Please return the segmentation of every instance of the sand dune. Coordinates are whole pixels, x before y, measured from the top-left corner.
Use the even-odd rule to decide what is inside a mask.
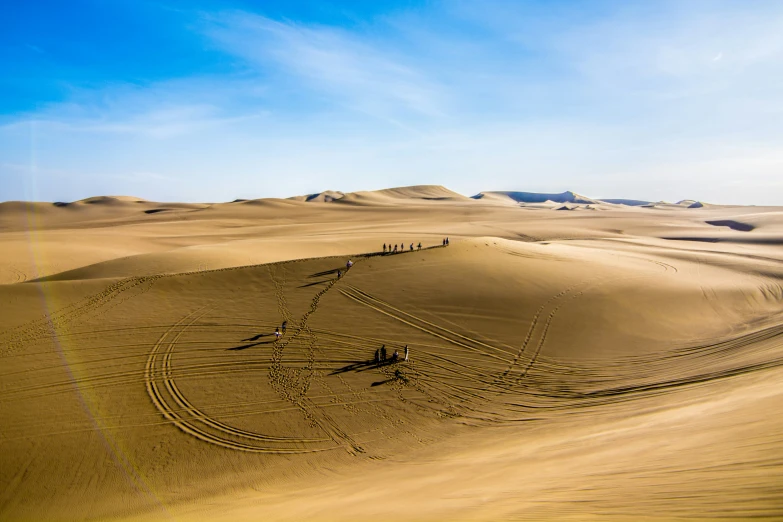
[[[670,205],[653,208],[601,202],[518,202],[492,192],[475,201],[440,187],[427,186],[354,193],[319,193],[316,197],[193,205],[115,198],[57,206],[50,203],[0,203],[0,373],[0,520],[657,520],[783,518],[783,422],[776,413],[783,405],[783,212],[777,208]],[[410,347],[410,361],[375,365],[374,354],[383,344],[390,353]],[[405,254],[382,255],[382,244],[405,245]],[[286,334],[277,342],[272,331],[287,320]]]
[[[594,204],[599,203],[599,201],[577,194],[571,191],[555,194],[520,192],[504,192],[482,192],[472,197],[475,199],[481,199],[488,198],[499,199],[506,198],[519,203],[543,203],[549,201],[557,203],[573,203]]]

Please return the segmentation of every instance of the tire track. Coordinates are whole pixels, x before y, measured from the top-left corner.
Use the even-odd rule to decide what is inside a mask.
[[[306,444],[321,442],[323,439],[272,437],[234,428],[210,418],[191,404],[176,386],[172,375],[171,360],[171,353],[179,338],[189,326],[208,313],[204,307],[186,315],[165,332],[151,350],[145,369],[145,385],[152,402],[165,418],[182,431],[203,441],[229,449],[255,453],[289,454],[308,453],[334,449],[330,447],[322,448],[304,448]],[[183,409],[178,411],[171,407],[164,394],[160,382],[174,402]],[[270,442],[295,444],[300,447],[281,447],[269,446]],[[166,351],[161,356],[160,351],[167,338],[176,332],[168,343]],[[218,433],[208,431],[203,427],[210,428]],[[159,368],[159,357],[163,365]]]
[[[278,437],[263,435],[235,428],[220,422],[212,419],[194,406],[188,401],[176,385],[172,376],[171,357],[175,346],[180,336],[185,332],[186,328],[205,315],[207,312],[202,313],[204,314],[199,315],[189,324],[178,332],[174,339],[168,344],[168,348],[164,354],[162,372],[165,384],[167,389],[177,404],[192,416],[208,426],[229,434],[235,435],[255,440],[265,441],[306,442],[319,442],[324,439],[307,439],[287,437]]]
[[[122,302],[132,297],[145,293],[160,276],[146,276],[124,279],[116,282],[108,286],[102,291],[84,298],[72,304],[62,308],[43,317],[10,330],[5,333],[0,345],[0,358],[11,354],[29,342],[45,338],[49,338],[66,329],[73,322],[89,314],[100,311],[121,296],[125,298]]]
[[[588,283],[584,281],[571,286],[552,296],[545,302],[541,305],[534,315],[525,337],[514,359],[508,367],[499,378],[501,382],[507,380],[508,375],[519,362],[528,346],[538,325],[541,316],[549,305],[558,301],[571,292],[579,286]],[[546,333],[552,320],[554,313],[559,309],[559,305],[555,310],[549,314],[544,328]],[[540,348],[543,343],[540,341],[536,350],[536,353],[540,352]],[[529,369],[529,364],[524,371],[525,375]]]
[[[497,355],[480,349],[487,348],[493,351],[508,354],[505,351],[477,340],[468,337],[403,311],[355,287],[349,285],[345,290],[339,290],[342,294],[350,299],[410,326],[455,345],[506,363],[506,358]]]
[[[521,375],[516,381],[517,385],[522,380],[527,377],[527,374],[536,362],[540,354],[547,337],[551,324],[553,320],[564,303],[562,303],[553,309],[548,316],[538,343],[536,349]],[[583,294],[584,290],[583,290],[571,296],[571,299],[575,299],[579,297]]]

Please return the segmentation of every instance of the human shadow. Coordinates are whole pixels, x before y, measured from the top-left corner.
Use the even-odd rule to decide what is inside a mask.
[[[312,274],[306,277],[311,278],[320,277],[335,274],[341,270],[345,270],[345,267],[340,267],[332,269]]]
[[[394,364],[396,361],[390,358],[383,361],[377,362],[373,360],[367,361],[361,361],[355,362],[333,371],[328,375],[335,375],[348,372],[362,372]]]
[[[396,368],[394,372],[394,376],[388,379],[381,381],[377,381],[371,384],[371,387],[373,387],[397,381],[397,382],[401,382],[405,384],[409,384],[409,380],[407,376],[403,372],[400,368]],[[393,363],[398,361],[392,361]]]
[[[371,387],[373,387],[381,385],[390,383],[395,381],[397,379],[395,378],[391,378],[383,381],[372,382]]]
[[[275,341],[272,340],[268,341],[264,341],[253,343],[246,344],[226,349],[226,351],[238,351],[247,349],[253,347],[263,345],[273,344]]]
[[[355,362],[333,371],[329,374],[330,376],[353,371],[356,372],[364,371],[378,366],[378,364],[373,361],[358,361],[360,362]]]
[[[266,333],[262,334],[259,334],[255,336],[245,339],[242,340],[242,342],[249,342],[256,341],[261,338],[270,336],[275,335],[272,333]]]
[[[299,288],[304,288],[322,284],[328,284],[333,279],[328,279],[326,280],[318,281],[305,284],[298,287]]]

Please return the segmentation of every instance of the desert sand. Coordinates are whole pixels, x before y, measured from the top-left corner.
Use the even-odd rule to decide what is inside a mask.
[[[567,193],[531,197],[525,193],[487,192],[470,199],[442,187],[427,186],[345,194],[337,191],[295,197],[210,204],[157,203],[131,197],[101,197],[70,203],[1,202],[0,206],[0,520],[421,520],[600,520],[783,519],[783,208],[722,206],[690,201],[668,203],[594,199]],[[410,347],[410,360],[376,365],[373,354],[384,344],[390,353]],[[405,244],[405,253],[382,255],[382,244]],[[272,332],[285,320],[288,329],[278,342]]]

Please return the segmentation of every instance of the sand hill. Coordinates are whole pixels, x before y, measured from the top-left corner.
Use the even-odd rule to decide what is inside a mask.
[[[356,193],[326,192],[310,197],[197,204],[157,203],[134,198],[95,198],[67,204],[7,202],[0,206],[0,519],[7,520],[593,520],[782,519],[783,435],[783,387],[783,209],[664,204],[649,208],[569,196],[536,202],[494,191],[472,200],[441,187],[424,186]],[[403,355],[407,344],[410,359],[375,364],[376,349]],[[382,245],[404,245],[405,253],[383,254]],[[285,320],[287,329],[279,340],[273,333]]]
[[[592,199],[575,193],[571,191],[555,194],[523,192],[482,192],[472,197],[476,199],[492,198],[493,199],[502,199],[506,198],[517,203],[543,203],[547,202],[564,203],[599,204],[598,200]]]

